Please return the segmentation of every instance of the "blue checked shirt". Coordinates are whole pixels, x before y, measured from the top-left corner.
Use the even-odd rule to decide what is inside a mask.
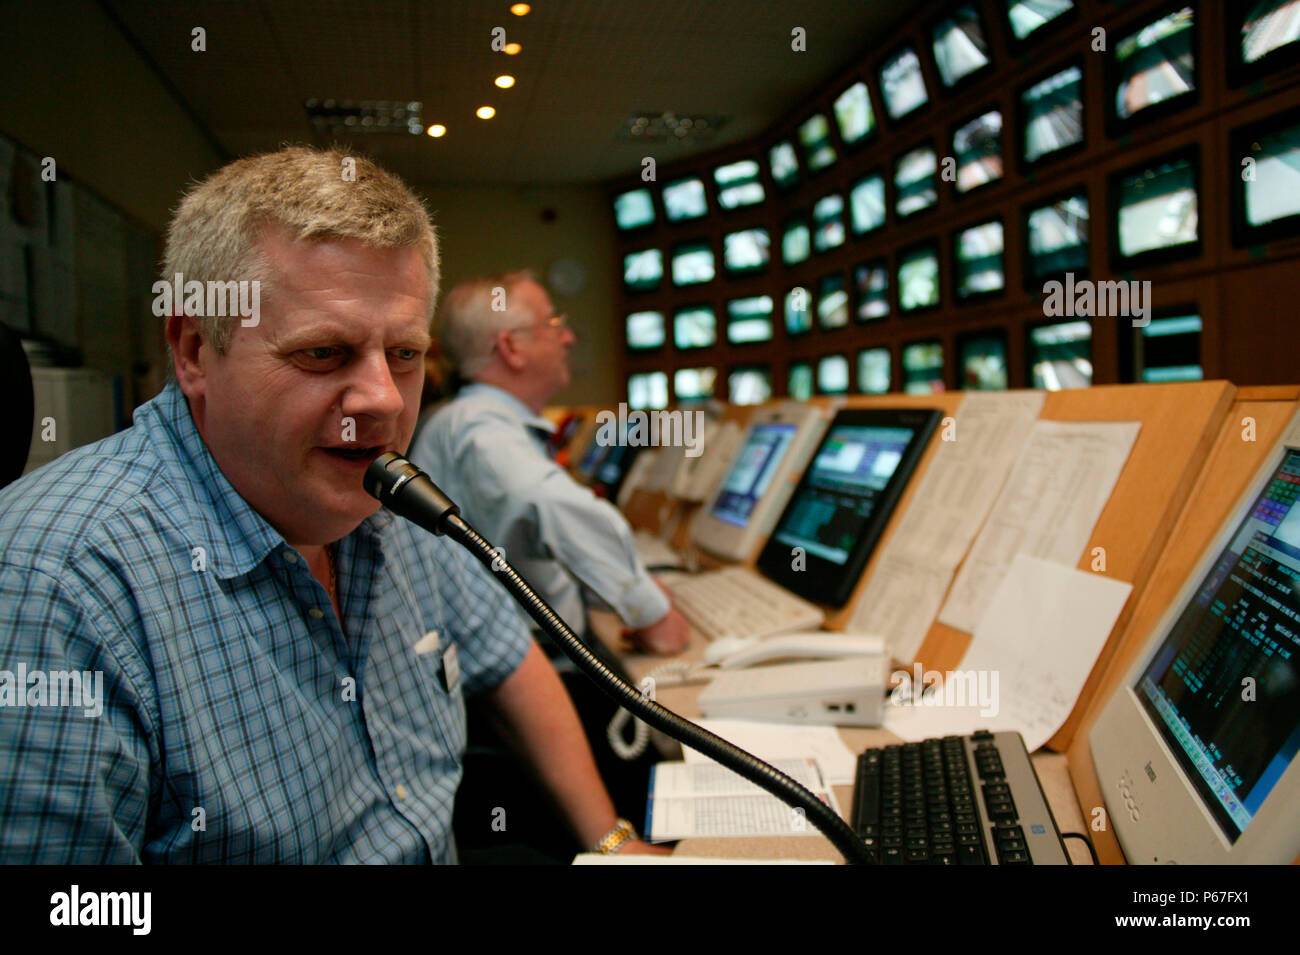
[[[0,863],[271,862],[453,862],[452,808],[466,742],[465,696],[496,686],[520,665],[532,642],[522,616],[490,576],[456,545],[380,511],[341,541],[338,556],[342,631],[324,588],[310,575],[305,561],[227,482],[196,431],[185,398],[174,384],[137,411],[133,428],[64,456],[0,492],[0,669],[10,671],[8,696],[0,673]],[[87,716],[85,706],[13,705],[18,665],[30,671],[103,672],[102,716]],[[445,690],[443,653],[452,642],[458,650],[461,681]]]

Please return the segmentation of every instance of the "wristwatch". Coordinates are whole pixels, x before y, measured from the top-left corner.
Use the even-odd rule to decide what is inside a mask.
[[[594,852],[607,855],[617,852],[625,842],[637,838],[637,834],[631,822],[623,818],[618,818],[613,828],[598,841],[593,848]]]

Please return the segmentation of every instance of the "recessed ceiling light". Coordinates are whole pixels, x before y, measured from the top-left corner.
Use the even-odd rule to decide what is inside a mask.
[[[487,120],[494,117],[496,110],[491,106],[481,106],[476,111],[476,115],[481,119]]]
[[[446,127],[441,124],[434,124],[428,127],[427,134],[432,137],[437,138],[444,136],[446,132]]]
[[[501,75],[495,78],[494,82],[497,87],[504,89],[512,87],[516,82],[514,77],[509,75]]]
[[[531,6],[526,3],[516,3],[510,6],[510,12],[515,15],[521,17],[527,15],[531,10]]]
[[[503,47],[503,51],[508,55],[515,55],[522,51],[521,43],[513,42],[509,42]]]

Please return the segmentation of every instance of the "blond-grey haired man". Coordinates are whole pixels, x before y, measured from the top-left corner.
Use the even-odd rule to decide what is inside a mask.
[[[175,381],[139,410],[129,430],[65,456],[0,492],[0,603],[7,621],[4,658],[23,660],[29,671],[95,673],[103,685],[102,711],[52,705],[0,711],[0,862],[454,862],[451,816],[465,745],[465,695],[484,694],[556,801],[580,844],[644,848],[618,821],[566,694],[511,603],[482,569],[449,544],[383,512],[361,485],[366,466],[384,450],[406,450],[415,423],[439,268],[436,239],[423,205],[403,183],[367,161],[337,152],[292,148],[231,163],[201,183],[183,200],[169,228],[165,275],[185,282],[259,283],[257,316],[196,314],[199,297],[174,308],[165,323]]]

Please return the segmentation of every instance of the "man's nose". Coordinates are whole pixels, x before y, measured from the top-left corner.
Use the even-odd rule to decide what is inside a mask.
[[[343,403],[343,414],[364,415],[376,418],[393,418],[399,415],[404,407],[404,399],[394,380],[386,352],[379,351],[373,354],[368,353],[357,361]]]

